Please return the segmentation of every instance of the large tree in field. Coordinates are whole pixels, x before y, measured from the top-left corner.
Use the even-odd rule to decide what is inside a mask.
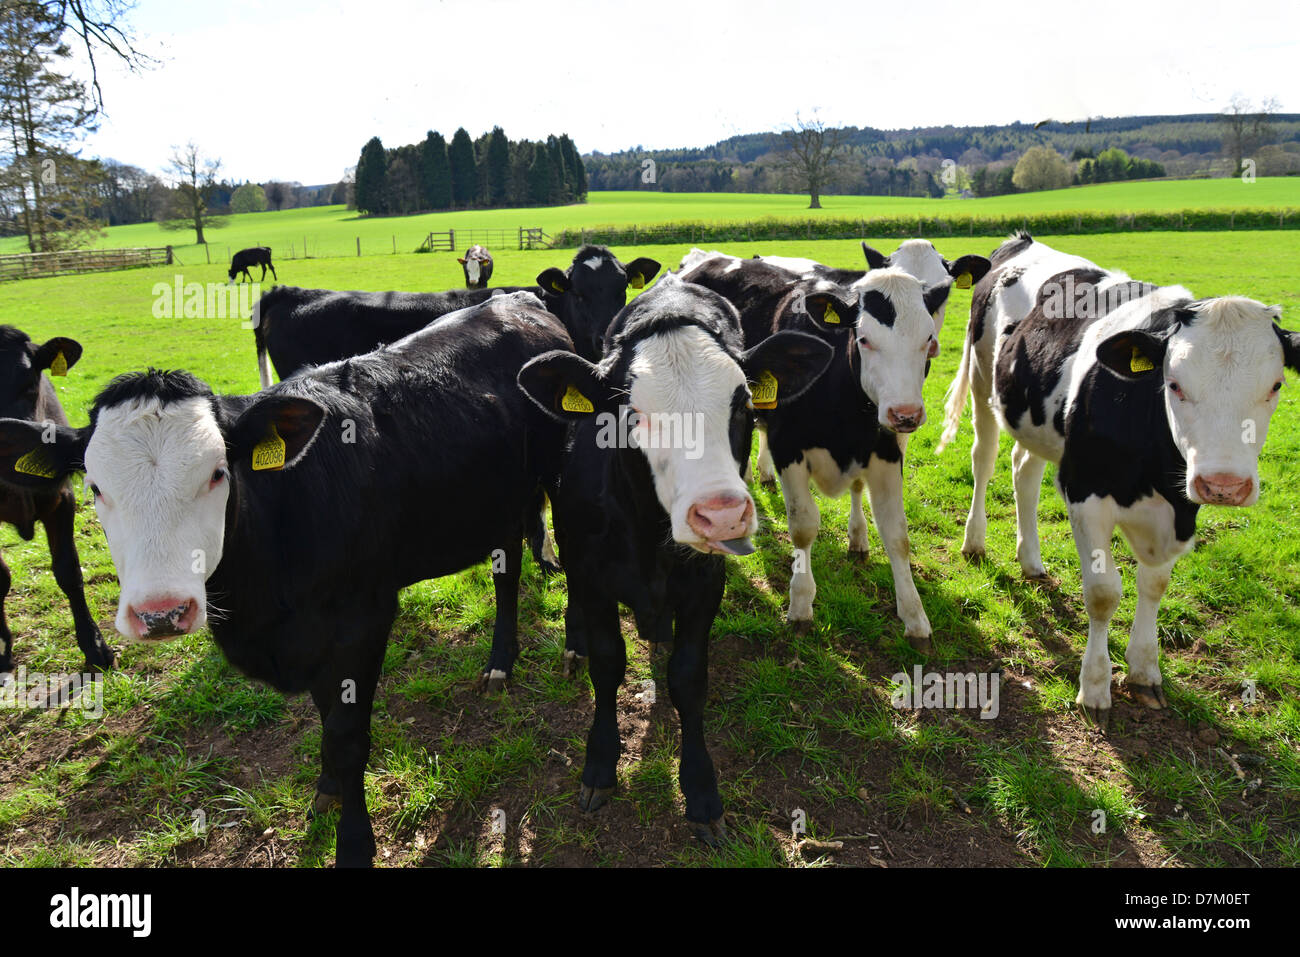
[[[221,166],[221,159],[204,156],[196,144],[190,141],[181,147],[175,147],[165,169],[174,182],[171,202],[160,225],[166,229],[194,228],[197,244],[205,244],[204,228],[217,228],[224,225],[224,219],[209,214],[209,204],[218,185],[216,178]]]
[[[1229,104],[1222,113],[1221,125],[1223,130],[1223,152],[1232,162],[1235,176],[1241,176],[1245,159],[1249,158],[1249,154],[1268,141],[1268,129],[1273,115],[1279,111],[1280,105],[1276,99],[1268,98],[1257,108],[1246,98],[1238,94],[1233,96]]]
[[[454,203],[458,206],[465,207],[472,205],[477,198],[478,179],[473,142],[463,126],[454,133],[449,149],[449,155]]]
[[[484,198],[489,205],[501,205],[506,202],[509,185],[510,161],[509,142],[501,126],[495,126],[491,132],[487,152],[488,193]]]
[[[534,149],[533,158],[528,173],[528,199],[534,205],[548,205],[553,201],[554,175],[550,152],[544,143],[537,143]]]
[[[438,131],[429,131],[422,145],[421,156],[421,179],[423,203],[425,208],[437,210],[450,208],[452,200],[452,188],[451,171],[446,141]]]
[[[834,169],[847,145],[843,140],[843,131],[837,128],[830,128],[819,118],[815,116],[807,121],[797,116],[795,124],[780,133],[778,148],[778,162],[782,169],[798,181],[810,197],[810,209],[821,209],[820,197],[824,189],[831,183]]]
[[[355,193],[355,200],[357,211],[381,214],[387,211],[387,155],[380,138],[376,136],[366,143],[360,155],[356,168]]]
[[[1059,189],[1071,185],[1071,173],[1068,165],[1064,158],[1049,146],[1031,146],[1020,158],[1014,168],[1012,179],[1015,186],[1022,191],[1030,191]]]

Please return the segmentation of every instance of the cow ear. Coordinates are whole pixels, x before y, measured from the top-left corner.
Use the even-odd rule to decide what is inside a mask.
[[[814,293],[806,296],[803,301],[804,310],[815,325],[828,332],[842,332],[853,329],[857,320],[856,302],[849,303],[830,293]]]
[[[555,267],[549,267],[537,276],[537,282],[544,292],[555,294],[563,294],[571,288],[569,277],[561,270]]]
[[[924,288],[922,294],[927,312],[934,316],[937,311],[946,304],[954,283],[952,279],[947,279]]]
[[[861,244],[869,269],[877,269],[886,268],[890,263],[890,258],[871,247],[863,240]]]
[[[228,458],[232,464],[246,465],[253,471],[278,471],[291,468],[300,462],[319,433],[326,415],[325,409],[315,401],[295,396],[270,394],[261,397],[241,413],[227,433]]]
[[[54,482],[60,482],[69,474],[83,469],[84,449],[87,436],[81,430],[56,425],[52,422],[40,423],[22,419],[0,419],[0,481],[13,486],[36,489],[47,488]]]
[[[37,347],[33,355],[33,366],[35,370],[49,369],[51,376],[63,376],[78,361],[82,353],[82,347],[77,341],[66,337],[54,337]]]
[[[659,272],[661,265],[658,261],[645,257],[640,257],[627,264],[625,268],[628,278],[628,283],[631,288],[639,289],[650,283]]]
[[[466,258],[458,257],[457,258],[458,263],[462,264],[463,266],[467,262]]]
[[[813,385],[830,364],[835,351],[829,344],[813,335],[792,331],[781,331],[767,338],[743,354],[741,364],[747,378],[751,383],[752,404],[755,409],[769,410],[797,399]]]
[[[1136,380],[1144,377],[1161,375],[1167,343],[1164,339],[1139,330],[1129,330],[1112,335],[1097,346],[1097,361],[1120,377],[1129,380]]]
[[[608,411],[616,406],[616,394],[601,377],[597,367],[580,356],[566,350],[554,350],[533,358],[522,367],[516,380],[522,391],[549,415],[562,421],[577,421],[599,411]]]
[[[956,288],[965,289],[980,281],[987,274],[991,267],[991,261],[985,257],[977,255],[964,255],[954,262],[945,262],[945,267],[954,280]]]
[[[1300,372],[1300,332],[1289,332],[1274,324],[1274,330],[1278,337],[1283,349],[1284,365],[1293,371]]]

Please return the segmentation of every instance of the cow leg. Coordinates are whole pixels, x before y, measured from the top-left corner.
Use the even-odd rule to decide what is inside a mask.
[[[518,590],[522,560],[522,535],[514,535],[507,540],[505,547],[494,550],[492,554],[492,573],[496,606],[496,613],[492,649],[488,665],[480,679],[480,688],[490,693],[501,690],[511,675],[518,652]]]
[[[790,583],[790,603],[787,620],[796,631],[804,632],[810,629],[813,621],[813,603],[816,593],[816,586],[811,567],[811,546],[820,527],[820,514],[810,490],[810,477],[807,467],[800,463],[792,463],[780,472],[780,483],[786,507],[788,527],[794,552],[793,559],[793,570]]]
[[[274,280],[278,283],[278,276],[275,269],[274,265],[269,260],[266,265],[270,268]],[[263,274],[263,278],[264,280],[265,271]]]
[[[1107,729],[1111,704],[1111,662],[1108,645],[1108,627],[1122,596],[1122,581],[1112,557],[1111,538],[1115,524],[1114,514],[1105,504],[1095,500],[1069,505],[1071,527],[1080,560],[1085,604],[1089,618],[1087,645],[1082,659],[1079,680],[1080,689],[1076,701],[1100,728]]]
[[[111,668],[114,662],[114,654],[103,638],[90,612],[85,598],[83,578],[74,539],[75,498],[70,489],[63,489],[53,512],[43,519],[55,580],[68,599],[71,608],[78,645],[85,657],[85,667],[88,672]]]
[[[980,390],[972,385],[972,413],[975,435],[971,453],[971,457],[974,486],[962,547],[962,554],[972,557],[982,557],[985,552],[987,522],[986,507],[987,488],[994,471],[998,449],[999,428],[993,412],[988,403],[988,396],[979,394]]]
[[[769,485],[775,482],[777,478],[775,464],[770,450],[767,429],[757,429],[759,437],[758,468],[759,479],[762,484]]]
[[[316,815],[322,815],[339,806],[341,802],[341,788],[335,771],[330,764],[330,756],[322,748],[321,759],[322,768],[318,779],[312,807],[308,813],[309,818]],[[321,717],[322,727],[327,724],[332,705],[339,695],[335,692],[326,693],[314,688],[311,693],[313,701]]]
[[[626,649],[619,626],[618,607],[613,601],[588,602],[583,613],[589,628],[589,671],[595,698],[595,713],[588,737],[579,801],[580,807],[586,811],[595,811],[605,803],[615,790],[617,779],[617,765],[621,749],[617,720],[617,692],[624,678],[626,666]]]
[[[686,806],[685,814],[695,836],[712,847],[726,837],[722,802],[718,789],[716,772],[704,739],[704,712],[707,696],[708,674],[708,643],[710,628],[721,599],[723,582],[719,578],[717,590],[692,607],[684,608],[677,613],[674,649],[668,663],[668,685],[671,698],[678,713],[681,730],[681,753],[679,771],[679,782]]]
[[[4,611],[4,602],[11,585],[11,574],[6,564],[0,558],[0,672],[12,672],[12,635],[7,624],[7,618]]]
[[[863,505],[863,491],[865,486],[862,480],[852,482],[850,493],[850,511],[848,523],[849,557],[865,561],[869,553],[869,541],[868,524]]]
[[[1146,707],[1158,710],[1168,708],[1168,702],[1162,687],[1162,678],[1159,666],[1159,648],[1157,632],[1157,621],[1159,606],[1167,587],[1175,560],[1156,566],[1139,563],[1137,574],[1138,599],[1126,654],[1128,668],[1127,683],[1129,692]]]
[[[912,546],[907,535],[907,516],[903,509],[903,462],[887,462],[875,454],[867,464],[867,494],[871,500],[871,513],[894,575],[894,596],[898,606],[898,617],[903,619],[903,633],[912,647],[925,652],[930,651],[930,619],[926,617],[916,585],[912,578]]]
[[[1037,522],[1037,514],[1043,476],[1047,461],[1017,443],[1013,450],[1013,480],[1017,517],[1017,557],[1021,565],[1024,576],[1031,579],[1047,577],[1042,563]]]

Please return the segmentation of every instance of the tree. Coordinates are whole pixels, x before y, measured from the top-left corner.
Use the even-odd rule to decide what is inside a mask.
[[[491,132],[487,152],[488,190],[485,200],[492,205],[503,205],[506,201],[509,184],[510,161],[508,140],[501,126],[495,126]]]
[[[830,182],[841,153],[847,145],[843,140],[843,130],[829,128],[817,115],[806,121],[796,115],[796,122],[792,127],[781,132],[778,162],[783,169],[797,178],[810,197],[809,209],[821,209],[820,195]]]
[[[264,186],[264,196],[265,204],[263,208],[269,208],[275,211],[282,210],[288,196],[288,188],[286,184],[281,182],[271,181]]]
[[[232,196],[231,207],[233,213],[242,213],[261,212],[267,210],[268,196],[261,186],[253,183],[246,183],[236,189]]]
[[[421,156],[421,178],[423,205],[428,209],[438,210],[450,208],[452,200],[452,188],[451,171],[446,142],[439,132],[429,131],[422,145]]]
[[[548,205],[552,200],[553,172],[550,154],[545,145],[539,143],[534,146],[533,159],[528,171],[528,196],[529,202],[535,205]]]
[[[5,167],[1,184],[10,194],[31,251],[48,251],[77,245],[98,228],[88,215],[98,199],[103,168],[77,159],[73,150],[78,140],[97,126],[85,84],[59,69],[72,55],[61,39],[62,27],[38,4],[16,0],[0,0],[0,123],[4,142],[0,149]]]
[[[52,24],[57,36],[69,31],[82,40],[91,72],[91,88],[93,92],[93,107],[96,112],[103,110],[103,97],[99,82],[97,50],[117,57],[132,71],[152,67],[157,61],[138,50],[130,28],[125,21],[126,14],[135,5],[129,0],[30,0],[22,6],[41,11],[42,19]]]
[[[454,133],[448,152],[451,174],[453,202],[458,206],[465,207],[472,205],[477,197],[477,171],[473,143],[466,130],[462,126]]]
[[[205,244],[204,228],[219,228],[225,222],[209,213],[209,205],[217,189],[216,175],[222,165],[219,158],[204,157],[195,143],[189,140],[183,147],[175,147],[165,169],[174,179],[173,192],[169,206],[160,225],[166,229],[183,229],[192,227],[195,231],[197,244]]]
[[[1279,111],[1280,105],[1275,98],[1267,98],[1257,110],[1250,100],[1239,94],[1235,94],[1222,114],[1223,150],[1232,162],[1235,176],[1240,176],[1243,171],[1244,161],[1255,149],[1267,142],[1269,126],[1273,115]]]
[[[380,138],[376,136],[366,143],[360,155],[356,168],[355,195],[356,206],[359,211],[378,214],[386,213],[387,190],[386,186],[387,166],[386,154]]]
[[[1067,163],[1064,158],[1053,149],[1045,146],[1032,146],[1024,153],[1016,164],[1012,176],[1012,182],[1019,190],[1030,191],[1063,188],[1070,185],[1072,177]]]

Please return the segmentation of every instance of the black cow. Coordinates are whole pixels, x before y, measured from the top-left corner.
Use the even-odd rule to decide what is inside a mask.
[[[117,377],[98,397],[85,430],[57,429],[55,444],[42,445],[39,425],[11,420],[0,421],[0,473],[15,479],[14,460],[38,447],[49,469],[60,475],[84,465],[122,585],[116,626],[134,638],[153,641],[207,626],[233,666],[286,692],[310,691],[324,723],[316,809],[341,799],[337,864],[368,865],[376,849],[363,791],[372,701],[401,587],[452,573],[492,556],[497,607],[491,668],[510,671],[516,646],[516,605],[523,531],[535,509],[539,486],[554,481],[565,430],[520,393],[515,381],[525,361],[572,344],[560,325],[529,294],[495,299],[379,351],[311,370],[252,396],[216,396],[189,373],[152,371]]]
[[[487,289],[493,270],[493,258],[487,249],[480,245],[473,245],[466,252],[465,257],[458,257],[458,261],[462,266],[465,278],[466,289]]]
[[[639,289],[654,279],[661,267],[657,261],[642,256],[625,265],[605,246],[586,245],[578,249],[568,269],[548,268],[537,277],[542,296],[548,308],[561,319],[572,337],[578,354],[592,363],[599,360],[606,331],[612,319],[626,304],[628,288]]]
[[[251,247],[239,251],[234,254],[228,273],[230,282],[234,282],[238,274],[242,272],[245,279],[252,282],[250,267],[262,266],[262,273],[259,281],[264,281],[267,269],[270,269],[274,279],[278,282],[278,277],[271,260],[271,249],[267,247]]]
[[[75,497],[66,478],[45,467],[38,456],[25,459],[18,457],[16,465],[23,472],[21,482],[0,481],[0,521],[13,525],[24,540],[32,540],[38,520],[44,527],[56,581],[70,602],[78,644],[89,671],[110,668],[115,656],[104,640],[87,606],[79,559],[74,540]],[[47,368],[52,375],[64,375],[81,358],[82,346],[71,338],[55,337],[38,345],[19,329],[0,325],[0,416],[29,421],[52,436],[55,429],[68,423],[52,384],[41,374]],[[12,635],[4,618],[3,601],[12,583],[9,570],[0,559],[0,673],[12,670]],[[11,451],[0,446],[0,455]]]
[[[788,620],[798,631],[811,627],[815,592],[810,550],[820,526],[820,514],[809,489],[812,481],[831,498],[850,492],[849,551],[862,559],[868,552],[868,531],[861,497],[865,488],[870,497],[873,515],[892,568],[898,609],[908,639],[919,649],[929,649],[931,628],[911,574],[909,538],[902,496],[902,460],[905,437],[926,421],[922,391],[930,360],[938,351],[937,333],[932,315],[946,304],[953,280],[929,287],[899,268],[874,270],[852,289],[817,279],[799,280],[786,271],[763,262],[722,256],[706,258],[682,277],[721,293],[741,310],[747,345],[753,346],[775,331],[791,329],[819,336],[836,348],[838,358],[802,401],[758,412],[764,428],[766,450],[760,449],[760,472],[772,468],[780,479],[795,556]]]
[[[680,782],[691,827],[704,841],[713,842],[724,833],[721,802],[703,731],[709,632],[724,591],[724,554],[748,554],[756,520],[753,501],[739,476],[749,456],[753,419],[748,381],[775,378],[784,402],[798,397],[830,362],[830,348],[811,336],[778,334],[744,353],[736,310],[709,290],[683,283],[670,272],[652,289],[629,304],[611,324],[599,367],[571,353],[553,353],[528,362],[518,376],[520,385],[545,411],[574,423],[558,486],[552,493],[556,532],[567,574],[566,657],[588,656],[597,705],[587,744],[579,805],[590,812],[603,804],[614,788],[620,745],[615,701],[627,664],[617,609],[620,603],[632,608],[642,639],[674,642],[667,668],[669,691],[682,725]]]

